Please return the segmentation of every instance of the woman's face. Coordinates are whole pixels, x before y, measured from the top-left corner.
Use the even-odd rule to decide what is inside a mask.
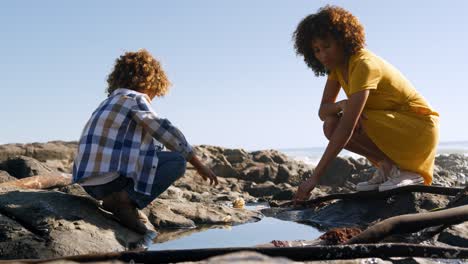
[[[322,39],[317,38],[317,39],[312,40],[311,44],[316,58],[327,70],[332,70],[339,66],[344,65],[345,61],[344,49],[340,43],[330,36]]]

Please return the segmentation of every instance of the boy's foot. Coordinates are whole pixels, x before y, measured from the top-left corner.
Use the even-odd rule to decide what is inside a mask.
[[[396,166],[394,170],[393,167],[388,177],[388,180],[380,185],[378,189],[380,190],[378,191],[384,191],[394,189],[400,187],[416,184],[419,184],[424,182],[423,178],[418,174],[413,172],[407,171],[400,171]]]
[[[378,167],[372,176],[370,180],[363,182],[359,182],[356,186],[356,190],[359,191],[368,191],[377,190],[379,189],[379,185],[385,182],[386,180],[385,174],[383,170],[383,169]]]
[[[103,199],[103,206],[105,210],[112,212],[115,217],[118,218],[121,224],[133,230],[138,233],[143,234],[147,233],[149,230],[146,226],[141,219],[143,218],[139,211],[136,207],[132,202],[125,191],[121,191],[119,192],[113,193]],[[147,221],[147,217],[145,220]]]

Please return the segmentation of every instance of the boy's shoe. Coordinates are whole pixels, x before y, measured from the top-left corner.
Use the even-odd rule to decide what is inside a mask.
[[[384,172],[381,168],[377,168],[370,180],[363,182],[361,182],[356,185],[356,190],[359,191],[368,191],[377,190],[379,189],[379,185],[385,182],[386,180],[386,176],[385,178]]]
[[[407,171],[400,171],[395,165],[390,172],[389,176],[387,181],[383,183],[378,187],[379,191],[384,191],[394,189],[400,187],[416,184],[419,184],[424,182],[423,178],[418,174],[413,172]]]

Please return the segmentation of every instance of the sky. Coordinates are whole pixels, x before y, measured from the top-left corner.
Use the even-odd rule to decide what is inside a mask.
[[[0,2],[0,54],[2,61],[0,65],[2,125],[0,131],[0,144],[13,143],[46,142],[52,140],[78,140],[83,127],[93,111],[105,97],[106,79],[112,68],[116,58],[125,52],[144,48],[150,51],[162,64],[173,85],[168,95],[154,100],[152,104],[161,117],[165,117],[182,130],[191,144],[205,144],[252,150],[260,149],[303,148],[327,145],[317,113],[326,77],[317,78],[294,53],[292,34],[300,20],[327,4],[338,5],[350,11],[359,18],[366,30],[367,48],[397,67],[441,115],[440,141],[468,141],[467,103],[468,43],[468,1],[312,1],[248,0],[226,1],[213,0],[181,1],[17,1]]]

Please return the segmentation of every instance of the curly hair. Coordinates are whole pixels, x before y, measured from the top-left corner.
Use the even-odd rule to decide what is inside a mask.
[[[330,36],[343,45],[345,56],[349,57],[354,54],[365,46],[365,35],[364,28],[357,18],[347,10],[337,6],[327,5],[319,9],[317,13],[309,15],[302,20],[298,25],[293,35],[294,47],[298,56],[303,56],[307,66],[313,70],[316,76],[324,76],[328,71],[315,57],[311,42],[315,39],[322,39]]]
[[[108,86],[106,90],[109,95],[118,88],[125,88],[153,95],[160,97],[166,95],[171,84],[160,64],[146,49],[141,49],[136,52],[127,52],[116,59],[115,65],[113,70],[109,75],[107,79]]]

